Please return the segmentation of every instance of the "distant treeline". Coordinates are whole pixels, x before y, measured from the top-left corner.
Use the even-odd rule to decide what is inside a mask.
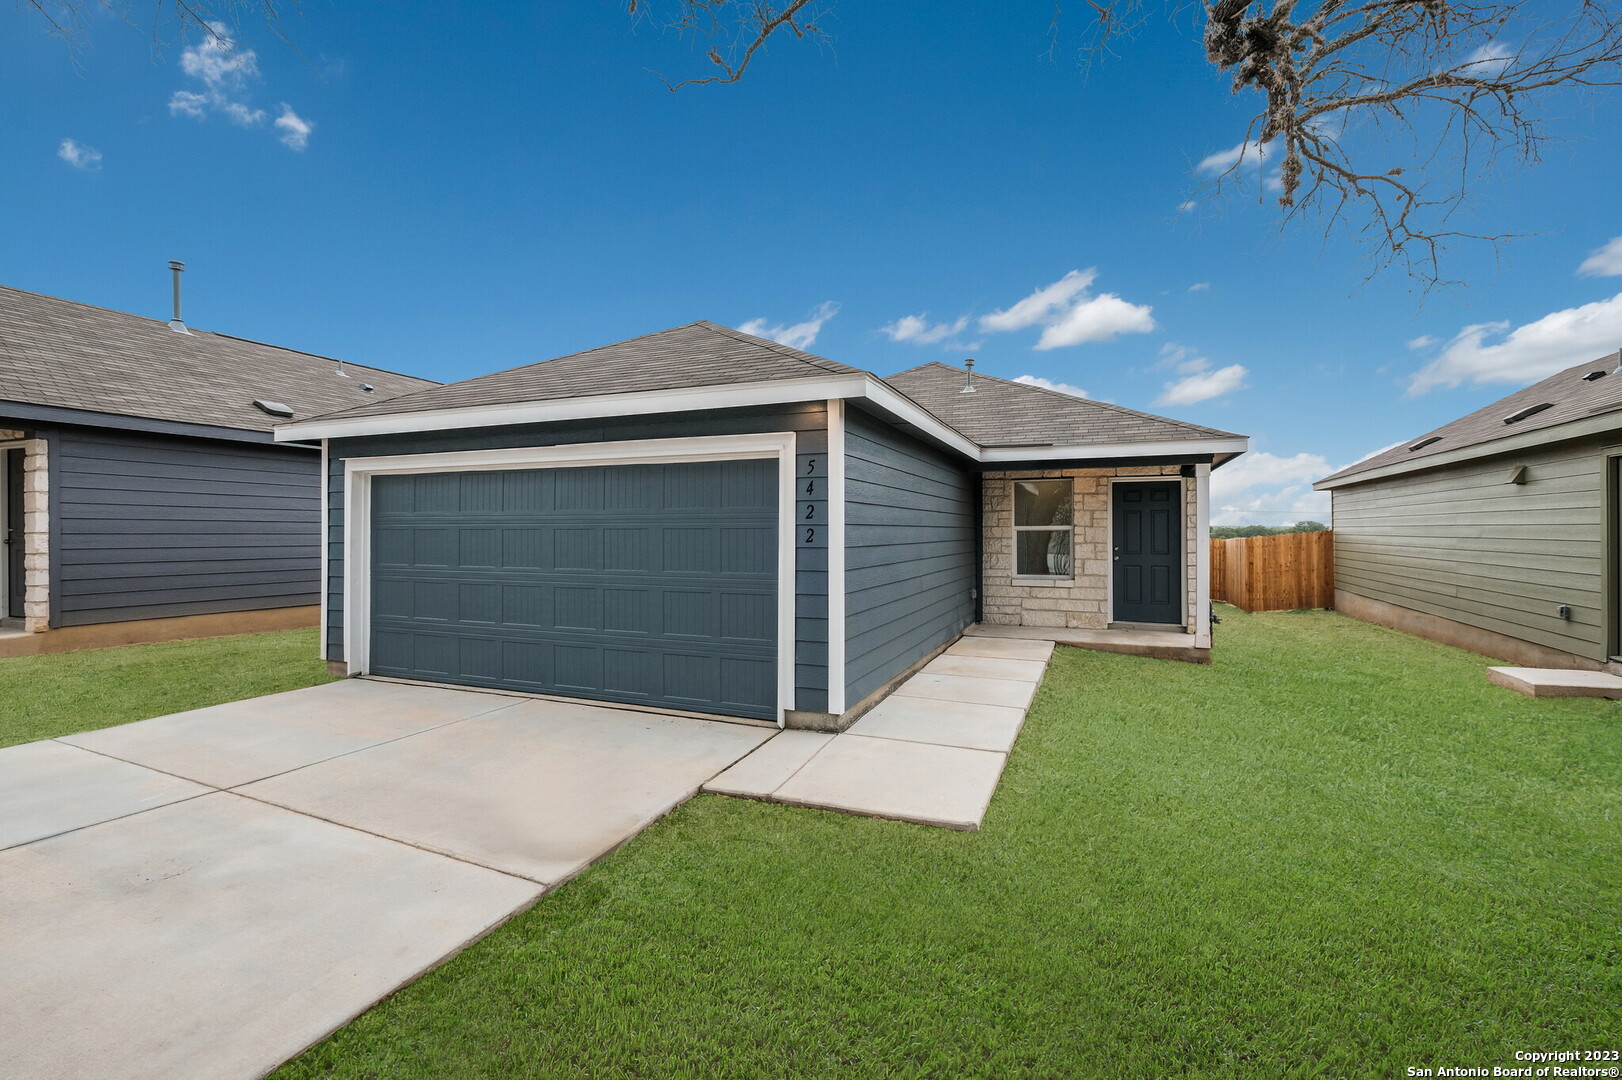
[[[1280,526],[1247,525],[1243,526],[1211,526],[1209,535],[1214,539],[1225,539],[1307,532],[1327,531],[1329,526],[1317,521],[1303,520],[1290,525]]]

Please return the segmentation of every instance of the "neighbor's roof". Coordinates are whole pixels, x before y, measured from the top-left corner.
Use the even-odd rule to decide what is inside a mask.
[[[269,415],[252,405],[255,398],[286,404],[298,420],[350,406],[358,400],[374,401],[436,385],[432,381],[348,363],[349,379],[336,376],[337,360],[193,328],[189,334],[177,333],[162,321],[0,286],[0,415],[6,401],[173,422],[266,432],[285,419]],[[362,383],[374,386],[373,393],[361,391]]]
[[[983,447],[1001,447],[1191,441],[1240,436],[1032,385],[975,373],[975,394],[964,394],[965,370],[938,362],[933,362],[887,377],[884,381]]]
[[[331,420],[618,394],[789,380],[834,374],[863,374],[858,369],[704,320],[635,338],[418,392],[396,400],[371,402],[320,417]]]
[[[1411,464],[1423,469],[1427,459],[1474,446],[1486,451],[1493,442],[1622,409],[1622,376],[1617,370],[1622,353],[1583,363],[1569,368],[1428,433],[1371,456],[1316,482],[1328,485],[1387,467]],[[1543,405],[1549,406],[1510,422],[1505,420],[1524,410]],[[1603,374],[1593,379],[1584,379],[1596,371]]]

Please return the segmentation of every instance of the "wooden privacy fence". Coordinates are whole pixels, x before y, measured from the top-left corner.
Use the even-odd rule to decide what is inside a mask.
[[[1210,541],[1212,599],[1226,601],[1248,612],[1333,607],[1334,590],[1334,544],[1332,531],[1316,531]]]

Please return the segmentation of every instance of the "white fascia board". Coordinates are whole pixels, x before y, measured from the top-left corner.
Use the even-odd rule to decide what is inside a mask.
[[[1614,410],[1597,416],[1587,416],[1501,439],[1465,446],[1439,454],[1428,454],[1414,461],[1400,461],[1334,480],[1320,480],[1311,486],[1314,491],[1332,491],[1336,488],[1440,467],[1527,450],[1535,450],[1550,443],[1564,442],[1569,439],[1584,439],[1599,435],[1608,435],[1622,429],[1622,412]]]
[[[870,374],[855,374],[575,398],[327,420],[316,419],[277,426],[273,434],[276,442],[286,442],[591,419],[758,406],[822,400],[863,399],[970,460],[984,462],[1141,457],[1244,453],[1249,441],[1243,438],[1152,443],[1096,444],[1018,448],[982,448],[920,406]]]
[[[880,408],[905,421],[937,441],[948,446],[972,460],[983,460],[983,451],[979,446],[891,387],[869,376],[866,381],[864,397]]]
[[[1239,454],[1248,451],[1248,438],[1196,440],[1110,444],[1090,444],[1063,446],[995,447],[980,450],[978,457],[984,463],[1080,459],[1112,459],[1142,457],[1201,456],[1223,454]]]
[[[745,407],[862,396],[871,378],[863,373],[802,379],[795,379],[572,398],[326,420],[320,418],[277,426],[273,434],[277,442],[554,422],[560,421]]]

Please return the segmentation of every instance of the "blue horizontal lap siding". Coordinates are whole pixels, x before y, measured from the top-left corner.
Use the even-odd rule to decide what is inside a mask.
[[[819,402],[766,408],[727,410],[508,427],[453,430],[333,440],[329,443],[328,594],[326,658],[343,661],[344,575],[344,463],[347,458],[435,453],[649,439],[682,438],[791,431],[797,435],[797,470],[826,472],[826,408]],[[803,533],[796,536],[796,709],[824,712],[827,702],[827,567],[825,540],[819,532],[812,543],[803,543]],[[825,505],[819,512],[826,521]]]
[[[976,571],[974,475],[945,454],[853,408],[846,417],[846,488],[847,704],[853,705],[962,632],[973,620]]]
[[[65,427],[40,432],[49,440],[52,525],[51,593],[54,625],[65,626],[318,604],[320,598],[320,475],[318,455],[310,449]]]

